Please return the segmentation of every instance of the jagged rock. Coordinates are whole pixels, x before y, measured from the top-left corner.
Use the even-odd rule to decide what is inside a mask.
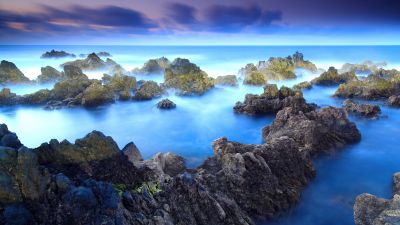
[[[399,107],[400,105],[400,95],[396,96],[397,95],[393,95],[389,97],[387,103],[391,106]]]
[[[209,78],[206,72],[202,71],[198,66],[192,63],[186,59],[177,58],[171,63],[169,67],[165,69],[164,80],[164,85],[169,88],[174,88],[178,90],[178,94],[183,95],[202,94],[204,93],[214,86],[212,79]]]
[[[18,138],[18,136],[14,133],[9,131],[7,125],[3,124],[0,124],[0,146],[8,147],[10,148],[17,149],[18,149],[23,146],[22,145]]]
[[[339,97],[348,98],[358,98],[372,100],[377,99],[388,98],[393,95],[400,95],[400,72],[393,70],[381,70],[369,75],[366,79],[351,81],[344,84],[341,84],[333,96]]]
[[[218,76],[214,81],[216,85],[233,86],[238,86],[238,81],[236,76],[234,75],[226,75],[224,76]]]
[[[112,102],[114,102],[114,94],[113,90],[96,82],[94,82],[88,87],[84,91],[82,96],[82,100],[81,104],[84,106],[89,107],[93,107],[101,105]]]
[[[169,68],[170,64],[169,60],[167,58],[163,57],[156,59],[151,59],[146,62],[141,69],[137,68],[132,71],[135,74],[142,74],[146,75],[155,74],[162,74],[165,70],[165,69]]]
[[[137,87],[137,85],[136,78],[134,77],[121,74],[116,74],[113,76],[109,76],[111,75],[104,74],[102,79],[104,84],[109,85],[113,90],[117,92],[124,91],[129,92],[136,89]]]
[[[75,58],[76,56],[76,55],[69,53],[68,53],[64,51],[57,51],[53,49],[54,50],[48,51],[42,54],[41,58],[58,58],[67,57],[71,57]]]
[[[294,139],[299,145],[301,151],[312,156],[322,152],[328,153],[347,144],[354,143],[360,141],[361,135],[354,123],[348,120],[346,112],[340,108],[329,107],[316,111],[303,112],[290,107],[287,107],[277,113],[276,117],[272,124],[267,126],[262,129],[262,136],[264,141],[268,143],[279,137],[286,136]]]
[[[62,66],[71,65],[75,66],[83,70],[94,70],[107,69],[107,67],[112,67],[116,65],[116,63],[110,59],[108,59],[105,61],[104,61],[95,53],[90,53],[85,59],[81,59],[69,62],[62,64]]]
[[[71,79],[78,78],[87,77],[84,73],[83,75],[82,69],[76,66],[72,65],[66,65],[62,68],[64,69],[64,73],[66,77],[66,78]]]
[[[309,61],[305,60],[302,53],[297,52],[291,56],[285,58],[277,57],[272,57],[267,61],[259,61],[257,65],[252,64],[248,64],[243,68],[239,72],[244,78],[243,84],[262,85],[266,84],[268,80],[279,80],[292,79],[297,78],[293,71],[297,68],[303,68],[315,72],[317,69],[315,65]]]
[[[295,91],[289,88],[282,86],[279,90],[275,84],[271,84],[264,87],[264,93],[260,95],[247,94],[243,103],[238,101],[234,107],[234,111],[238,113],[244,113],[252,115],[272,114],[276,113],[282,109],[286,107],[293,107],[300,111],[308,112],[316,108],[313,104],[308,104],[303,97],[301,91]]]
[[[381,111],[380,107],[378,105],[364,104],[359,104],[349,99],[348,99],[343,102],[343,108],[348,112],[356,114],[361,116],[370,117],[375,117],[379,115]]]
[[[0,84],[13,84],[24,83],[28,83],[30,82],[29,78],[25,77],[25,75],[18,69],[14,63],[4,60],[3,59],[0,63]]]
[[[48,143],[44,143],[39,147],[35,149],[35,151],[39,158],[39,162],[42,164],[54,163],[61,164],[79,163],[110,158],[118,154],[120,150],[117,145],[111,137],[106,136],[102,133],[97,131],[93,131],[81,139],[77,139],[73,145],[67,140],[60,142],[54,139]]]
[[[57,82],[62,80],[63,78],[64,80],[63,74],[54,68],[50,66],[46,66],[41,68],[41,73],[36,79],[38,83],[42,83]]]
[[[393,177],[394,189],[395,190],[393,198],[389,200],[385,199],[379,198],[373,195],[364,193],[356,197],[356,201],[354,205],[354,219],[356,225],[394,225],[400,223],[400,195],[398,187],[399,187],[399,181],[400,173],[396,173]]]
[[[69,79],[56,83],[51,91],[51,99],[54,100],[58,100],[62,101],[62,100],[70,98],[74,98],[78,95],[84,92],[94,81],[88,79],[87,76],[80,76],[80,77]]]
[[[171,109],[176,108],[176,104],[170,100],[168,99],[165,99],[161,100],[161,101],[157,103],[157,108],[162,109]]]
[[[135,100],[149,100],[156,97],[160,97],[164,92],[164,91],[156,82],[152,81],[144,81],[139,87],[137,91],[135,91],[133,98]]]
[[[320,76],[316,78],[311,81],[313,84],[320,85],[330,86],[331,85],[336,85],[344,83],[351,81],[358,81],[357,77],[354,72],[347,72],[340,74],[339,74],[337,69],[334,68],[336,67],[329,67],[328,71],[324,72]]]
[[[295,90],[300,90],[300,91],[304,89],[311,89],[312,87],[312,83],[307,81],[305,81],[300,83],[299,83],[295,85],[294,85],[292,89]]]
[[[155,177],[160,181],[162,181],[168,176],[172,177],[182,172],[186,169],[185,162],[185,161],[182,157],[170,152],[166,152],[168,153],[158,153],[151,158],[151,159],[143,161],[142,164],[147,167],[150,168],[153,172]]]
[[[139,163],[137,162],[143,161],[143,158],[139,150],[133,142],[129,142],[122,150],[123,154],[127,156],[129,161],[136,165]]]

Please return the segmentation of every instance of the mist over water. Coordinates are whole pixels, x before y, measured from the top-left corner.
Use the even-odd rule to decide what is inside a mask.
[[[260,94],[263,88],[241,85],[237,87],[218,87],[202,96],[194,97],[180,97],[170,93],[167,97],[177,104],[176,110],[164,111],[157,109],[156,104],[162,98],[139,102],[132,101],[118,102],[93,109],[75,108],[64,108],[60,110],[48,111],[41,107],[25,106],[0,107],[0,123],[6,123],[12,131],[16,132],[23,143],[29,147],[35,147],[54,138],[72,141],[85,135],[93,130],[98,130],[114,138],[121,148],[130,141],[134,141],[146,159],[158,152],[172,151],[185,157],[189,167],[198,166],[207,157],[213,155],[210,142],[224,135],[230,140],[246,143],[261,143],[261,128],[273,122],[274,116],[255,117],[235,114],[232,108],[237,101],[242,101],[247,93]],[[315,160],[317,176],[305,190],[298,205],[274,221],[259,223],[265,225],[297,225],[354,224],[352,207],[356,196],[361,193],[367,192],[383,197],[391,197],[391,175],[400,170],[400,109],[391,108],[378,101],[382,111],[382,117],[378,119],[366,119],[350,116],[362,133],[362,142],[347,147],[333,156],[325,156]],[[30,78],[38,76],[41,66],[51,65],[57,67],[71,58],[57,59],[40,59],[41,54],[52,49],[61,50],[76,54],[104,51],[108,51],[113,55],[112,59],[126,68],[130,69],[140,66],[150,58],[168,57],[170,60],[176,57],[188,58],[212,76],[230,74],[236,74],[239,69],[248,63],[267,59],[271,56],[288,56],[297,50],[304,53],[306,59],[316,63],[318,67],[327,69],[330,65],[339,66],[346,62],[359,63],[368,59],[378,62],[386,60],[389,69],[400,64],[400,47],[350,47],[239,47],[178,47],[98,46],[0,46],[0,58],[14,62],[24,72],[36,68],[39,72],[27,74]],[[341,106],[343,99],[331,98],[337,87],[323,87],[315,86],[310,90],[302,91],[307,101],[323,106]],[[278,85],[291,86],[302,81],[308,81],[319,75],[296,69],[297,79],[277,82]],[[21,95],[32,92],[44,86],[20,86],[10,88]],[[140,76],[138,79],[149,79],[161,82],[163,76]],[[86,73],[92,78],[101,78],[102,72]]]

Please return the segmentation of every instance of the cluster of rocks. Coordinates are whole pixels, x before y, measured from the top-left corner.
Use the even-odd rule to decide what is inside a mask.
[[[176,108],[176,104],[172,101],[168,99],[165,99],[161,100],[161,101],[157,103],[157,108],[162,109],[171,109]]]
[[[238,80],[236,76],[237,75],[226,75],[222,76],[219,76],[215,78],[214,83],[215,85],[228,86],[238,86]]]
[[[304,59],[304,57],[302,53],[297,52],[291,56],[285,58],[277,57],[272,57],[266,61],[259,61],[257,65],[251,63],[246,65],[244,68],[240,69],[239,74],[244,77],[243,84],[258,85],[262,85],[266,84],[268,80],[278,80],[293,79],[297,77],[294,72],[296,68],[301,68],[309,70],[315,72],[317,69],[315,65],[309,61]]]
[[[84,59],[80,59],[62,64],[61,66],[71,65],[79,68],[83,70],[100,70],[107,69],[112,70],[115,68],[113,67],[121,68],[121,66],[111,59],[107,57],[106,61],[102,60],[96,53],[91,53]]]
[[[253,115],[274,114],[286,107],[292,107],[304,112],[308,112],[314,110],[316,106],[313,104],[308,104],[302,96],[302,92],[298,90],[294,90],[284,86],[282,86],[279,90],[276,84],[269,84],[264,86],[264,91],[261,95],[247,94],[243,102],[237,102],[234,107],[234,111],[238,113],[243,113]]]
[[[368,104],[359,104],[356,102],[350,99],[346,99],[343,103],[343,107],[347,112],[355,114],[360,116],[369,117],[377,117],[381,112],[381,110],[379,106],[378,105]]]
[[[159,86],[156,82],[152,81],[144,81],[139,83],[138,87],[133,96],[132,99],[137,100],[149,100],[153,98],[161,97],[164,93],[165,91],[163,87]]]
[[[337,69],[334,67],[329,67],[328,71],[324,72],[318,77],[312,80],[311,83],[314,84],[324,86],[337,85],[352,81],[356,81],[358,80],[356,74],[353,72],[349,72],[339,73]]]
[[[373,195],[365,193],[357,196],[356,201],[354,205],[354,220],[356,225],[394,225],[400,223],[400,173],[394,173],[393,178],[394,194],[393,198],[389,200],[377,197]]]
[[[57,58],[70,57],[74,58],[77,56],[74,54],[68,53],[64,51],[57,51],[53,49],[54,50],[48,51],[42,54],[41,58]]]
[[[167,68],[170,66],[170,62],[167,58],[163,57],[156,59],[151,59],[146,62],[143,66],[142,68],[136,68],[132,70],[132,74],[133,73],[137,75],[156,75],[163,74],[166,68]]]

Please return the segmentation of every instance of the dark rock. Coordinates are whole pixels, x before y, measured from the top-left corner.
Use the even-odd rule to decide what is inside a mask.
[[[20,141],[15,133],[8,133],[1,137],[0,144],[2,146],[10,147],[16,149],[20,148],[22,145]]]
[[[393,95],[389,97],[387,103],[391,106],[400,107],[400,95],[396,96],[397,95]]]
[[[33,217],[29,210],[23,205],[21,204],[13,204],[6,207],[3,212],[4,224],[7,225],[27,225],[34,224]]]
[[[25,77],[25,75],[18,69],[14,63],[4,60],[2,60],[0,64],[0,84],[11,84],[28,83],[30,82],[29,78]]]
[[[165,99],[161,100],[161,101],[157,103],[157,107],[160,109],[171,109],[176,108],[176,104],[170,100],[168,99]]]
[[[97,206],[97,202],[96,197],[90,188],[82,187],[77,187],[72,189],[65,195],[64,199],[65,209],[67,212],[71,212],[72,216],[72,221],[80,223],[81,222],[87,220],[87,217],[90,217],[90,214],[94,214],[95,207]]]
[[[69,178],[63,174],[61,173],[60,173],[56,175],[56,183],[58,190],[65,192],[66,191],[70,189],[73,185],[73,184]]]
[[[42,54],[41,58],[56,58],[71,57],[75,58],[76,56],[74,54],[68,53],[64,51],[57,51],[53,49],[54,50],[48,51]]]
[[[129,142],[122,150],[123,154],[127,156],[129,161],[133,163],[135,165],[137,165],[138,162],[143,161],[143,158],[139,150],[133,142]]]
[[[378,105],[366,104],[359,104],[349,99],[348,99],[343,102],[343,106],[346,111],[350,113],[353,113],[357,115],[368,117],[375,117],[379,115],[381,111],[380,107]]]
[[[389,200],[385,199],[379,198],[373,195],[364,193],[356,197],[356,201],[354,205],[354,219],[356,225],[377,225],[396,224],[400,224],[400,195],[398,187],[400,174],[396,173],[393,177],[393,181],[395,189],[393,198]]]
[[[0,92],[0,105],[15,105],[20,103],[23,102],[23,99],[19,96],[12,92],[11,91],[9,88],[3,88]]]
[[[354,123],[349,121],[347,117],[347,114],[343,109],[331,107],[323,108],[318,111],[303,112],[289,107],[287,107],[277,113],[276,118],[271,125],[266,126],[262,130],[262,134],[263,140],[267,143],[274,140],[279,137],[286,136],[294,139],[299,145],[301,151],[312,156],[321,153],[329,153],[338,148],[342,147],[347,144],[355,143],[361,140],[361,135]]]
[[[156,97],[160,97],[164,92],[164,91],[156,82],[152,81],[144,81],[139,87],[137,91],[135,91],[134,95],[132,98],[135,100],[149,100]]]
[[[354,72],[348,72],[341,74],[338,73],[337,69],[333,68],[335,67],[330,67],[327,72],[322,73],[320,76],[316,78],[311,81],[313,84],[326,86],[337,85],[351,81],[358,81],[357,77]]]
[[[264,88],[264,93],[260,95],[247,94],[243,103],[238,101],[234,107],[234,111],[238,113],[244,113],[252,115],[274,114],[286,107],[292,107],[299,111],[308,112],[316,108],[313,104],[308,104],[303,97],[301,91],[295,91],[289,88],[283,86],[278,90],[277,85],[266,85]]]
[[[69,62],[62,64],[62,66],[71,65],[75,66],[83,70],[94,70],[107,69],[107,67],[115,66],[115,62],[113,61],[107,61],[109,62],[104,61],[95,53],[90,53],[85,59],[81,59]]]

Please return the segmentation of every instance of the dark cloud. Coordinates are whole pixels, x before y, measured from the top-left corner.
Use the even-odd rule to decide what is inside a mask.
[[[198,23],[198,21],[195,14],[196,14],[197,10],[192,6],[180,3],[169,3],[171,4],[167,4],[168,13],[168,17],[173,21],[179,24],[186,25],[194,24]]]

